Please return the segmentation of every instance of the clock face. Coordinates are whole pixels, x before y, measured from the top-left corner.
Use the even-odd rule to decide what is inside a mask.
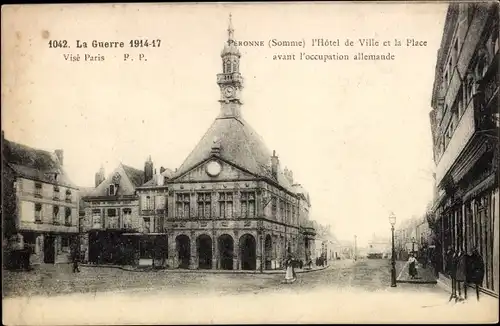
[[[221,164],[216,161],[212,161],[208,163],[206,167],[206,172],[211,176],[217,176],[221,171]]]
[[[225,88],[224,89],[224,95],[227,97],[232,97],[234,95],[235,91],[235,89],[233,87],[229,86]]]

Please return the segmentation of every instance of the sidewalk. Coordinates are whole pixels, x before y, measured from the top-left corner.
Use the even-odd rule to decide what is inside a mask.
[[[408,262],[404,261],[396,261],[396,267],[397,283],[404,283],[427,284],[437,284],[437,281],[431,268],[423,268],[421,264],[417,264],[417,277],[412,280],[409,274]]]
[[[451,288],[451,280],[447,277],[440,273],[439,274],[439,278],[437,279],[437,283],[439,287],[451,294],[452,289]],[[489,293],[492,291],[488,291],[484,289],[480,289],[480,301],[494,302],[497,306],[499,302],[498,296],[497,298],[494,293]],[[475,286],[469,284],[468,287],[468,295],[469,299],[473,299],[475,302],[476,294]]]
[[[151,266],[133,266],[111,265],[103,265],[85,264],[81,264],[80,267],[99,268],[116,268],[121,269],[126,271],[137,272],[149,272],[154,271],[158,272],[175,273],[200,273],[223,274],[285,274],[285,269],[269,270],[263,270],[262,272],[259,270],[229,270],[207,269],[178,269],[158,268],[154,268]],[[314,266],[310,269],[295,269],[295,272],[299,274],[302,273],[306,273],[323,270],[327,268],[332,265],[328,265],[326,266]]]

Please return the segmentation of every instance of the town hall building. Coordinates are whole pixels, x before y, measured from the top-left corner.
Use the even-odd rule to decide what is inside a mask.
[[[304,261],[308,259],[315,230],[309,220],[310,201],[307,192],[298,184],[294,183],[292,172],[282,168],[277,153],[268,149],[262,139],[243,117],[240,97],[243,86],[243,79],[239,69],[241,54],[233,39],[234,31],[230,20],[227,42],[221,54],[223,72],[217,75],[217,83],[220,88],[220,112],[200,141],[168,181],[168,214],[165,227],[168,233],[168,266],[175,268],[241,270],[259,270],[280,268],[289,254]]]

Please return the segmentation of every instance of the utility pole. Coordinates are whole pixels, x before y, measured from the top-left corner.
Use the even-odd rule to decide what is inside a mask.
[[[357,258],[357,237],[358,236],[354,235],[354,259],[356,262]]]

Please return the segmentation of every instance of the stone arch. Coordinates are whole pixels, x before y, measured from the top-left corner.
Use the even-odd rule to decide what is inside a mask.
[[[272,238],[270,234],[267,234],[265,238],[265,242],[264,246],[265,250],[265,269],[270,270],[268,269],[272,269],[272,260],[273,256],[272,252],[273,252]]]
[[[246,270],[256,270],[256,238],[252,235],[247,233],[241,236],[239,241],[240,257],[241,269]]]
[[[198,257],[198,269],[212,269],[212,255],[213,257],[212,249],[212,238],[207,234],[200,234],[196,240],[197,251]]]
[[[189,236],[188,236],[184,234],[181,234],[176,237],[176,247],[178,258],[179,266],[177,267],[186,269],[189,268],[189,264],[191,259],[191,249],[190,240]]]
[[[220,269],[229,270],[233,270],[234,244],[234,240],[232,236],[228,234],[223,234],[218,237],[219,257],[220,261],[219,265]]]

